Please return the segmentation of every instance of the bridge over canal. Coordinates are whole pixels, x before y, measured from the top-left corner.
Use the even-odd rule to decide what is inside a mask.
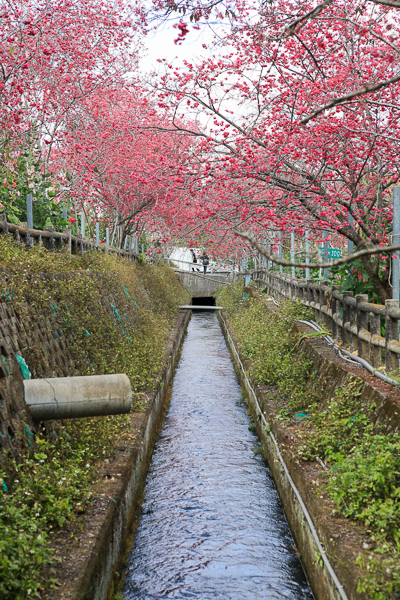
[[[215,273],[205,274],[194,271],[183,270],[175,268],[174,271],[183,287],[192,294],[193,298],[198,298],[202,297],[206,298],[212,297],[217,290],[221,287],[229,284],[234,281],[234,276],[232,273],[226,274],[227,273],[219,274]]]

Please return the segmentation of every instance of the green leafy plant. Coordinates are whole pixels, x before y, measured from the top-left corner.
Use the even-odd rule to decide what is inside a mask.
[[[306,461],[316,461],[324,466],[325,483],[318,488],[333,499],[336,512],[363,525],[370,535],[371,545],[360,552],[357,562],[364,572],[358,581],[358,591],[373,600],[394,600],[400,597],[400,433],[383,434],[372,418],[375,406],[361,400],[362,380],[351,376],[343,387],[336,389],[332,397],[324,401],[318,397],[314,376],[308,360],[296,348],[302,336],[293,333],[293,324],[296,319],[309,318],[296,303],[280,303],[279,309],[265,305],[264,299],[245,295],[241,284],[237,283],[218,292],[218,303],[223,305],[229,319],[229,325],[240,347],[242,354],[250,361],[246,366],[255,381],[276,387],[286,401],[278,410],[276,419],[283,426],[297,422],[299,426],[296,451],[299,458]],[[264,430],[269,434],[269,426]]]
[[[61,204],[59,199],[62,193],[58,185],[53,182],[52,173],[44,173],[44,164],[41,157],[33,130],[31,136],[27,136],[25,149],[16,156],[7,146],[3,147],[0,153],[0,204],[7,213],[7,220],[12,223],[27,222],[27,215],[26,200],[27,194],[32,194],[33,200],[33,219],[35,229],[41,229],[48,224],[59,230],[68,225],[64,219],[62,210],[65,200]]]
[[[334,396],[321,411],[321,406],[315,403],[310,408],[307,424],[308,428],[307,439],[299,449],[300,456],[305,460],[314,460],[318,457],[323,460],[336,462],[342,460],[345,455],[362,440],[366,433],[372,431],[372,426],[370,420],[374,405],[365,406],[360,400],[362,382],[356,378],[351,378],[347,385],[336,390]]]
[[[327,488],[340,512],[346,516],[364,524],[372,534],[372,546],[366,555],[359,555],[358,562],[367,573],[359,582],[359,591],[367,593],[375,600],[384,600],[388,598],[397,597],[400,593],[400,577],[398,568],[400,556],[400,435],[396,433],[386,435],[369,433],[364,436],[361,442],[350,450],[347,456],[343,456],[333,471]]]
[[[223,289],[219,292],[217,297],[218,303],[223,305],[229,317],[231,326],[239,342],[242,355],[251,361],[250,371],[252,376],[257,382],[277,387],[288,404],[290,411],[294,411],[309,405],[312,401],[312,396],[305,387],[311,365],[311,361],[301,353],[295,352],[296,346],[301,339],[301,334],[293,332],[293,327],[296,320],[304,318],[310,318],[310,311],[301,305],[290,302],[282,302],[278,308],[271,303],[267,310],[263,299],[244,296],[242,284],[238,283]]]

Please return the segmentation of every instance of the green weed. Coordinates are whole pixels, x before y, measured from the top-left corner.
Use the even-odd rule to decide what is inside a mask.
[[[277,419],[282,425],[294,420],[302,422],[301,443],[297,450],[300,459],[322,462],[329,468],[327,472],[328,482],[325,490],[333,500],[337,511],[345,517],[364,525],[370,535],[371,543],[360,552],[357,561],[365,573],[358,582],[358,591],[373,600],[394,600],[400,597],[400,433],[382,434],[377,426],[372,426],[372,416],[375,406],[365,404],[361,399],[362,380],[352,376],[345,386],[336,390],[334,396],[325,403],[313,396],[311,365],[307,358],[294,349],[302,337],[292,332],[295,319],[310,318],[301,307],[293,303],[280,302],[280,308],[266,307],[263,300],[246,296],[240,282],[218,292],[218,304],[222,304],[229,318],[230,326],[244,356],[251,361],[250,374],[258,383],[274,386],[287,401],[278,411]],[[267,434],[271,431],[268,425],[265,429]]]
[[[223,305],[241,350],[243,356],[251,361],[250,373],[253,379],[261,384],[276,386],[288,404],[290,412],[296,411],[309,405],[312,401],[312,395],[304,389],[310,372],[311,361],[301,353],[293,352],[302,335],[293,332],[293,326],[296,320],[310,317],[310,311],[306,309],[300,304],[294,304],[290,302],[282,302],[279,308],[273,305],[267,310],[262,300],[245,296],[240,282],[222,289],[218,294],[218,303]]]

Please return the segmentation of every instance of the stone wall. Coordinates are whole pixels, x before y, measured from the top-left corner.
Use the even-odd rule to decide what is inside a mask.
[[[23,379],[29,377],[28,370],[32,378],[75,376],[88,373],[90,366],[90,356],[83,350],[79,357],[79,362],[73,359],[70,349],[71,341],[65,321],[65,316],[61,314],[55,302],[49,297],[45,307],[33,306],[29,301],[24,303],[16,302],[12,291],[9,287],[7,273],[3,272],[0,281],[3,299],[0,305],[0,449],[8,449],[15,453],[21,444],[31,444],[38,425],[34,423],[24,402]],[[120,327],[117,316],[120,312],[117,298],[105,292],[100,292],[101,304],[99,313],[105,319],[113,321],[116,327]],[[46,285],[46,281],[59,282],[60,286],[83,275],[75,273],[42,273],[36,280],[40,279],[40,285]],[[102,274],[85,272],[84,276],[97,281],[97,289],[102,290]],[[124,306],[124,319],[134,323],[136,308],[132,301],[129,314]],[[45,429],[52,430],[53,426],[44,422]]]
[[[0,447],[16,450],[18,445],[24,441],[30,445],[32,436],[36,428],[24,402],[23,379],[24,362],[33,377],[75,375],[77,371],[69,353],[65,337],[55,317],[45,317],[38,315],[34,307],[25,306],[25,314],[18,314],[15,310],[13,305],[12,296],[8,295],[8,299],[0,303],[0,342],[1,352],[0,375]],[[28,356],[34,352],[39,357],[39,361],[29,364]],[[25,436],[17,436],[20,432],[25,432]]]

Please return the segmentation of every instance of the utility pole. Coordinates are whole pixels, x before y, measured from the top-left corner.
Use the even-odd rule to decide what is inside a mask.
[[[348,239],[347,245],[348,247],[348,254],[351,254],[353,251],[354,246],[352,241]],[[352,215],[350,214],[348,214],[348,222],[351,227],[353,226],[353,224],[354,220]]]
[[[328,260],[328,242],[325,240],[323,244],[323,262],[327,262]],[[323,272],[324,278],[327,279],[329,278],[329,272],[328,268],[324,267]],[[327,232],[328,231],[324,230],[324,236],[326,239],[327,233]]]
[[[33,194],[29,193],[26,198],[27,208],[27,225],[28,229],[33,229],[33,212],[32,195]]]
[[[278,247],[278,257],[281,261],[282,259],[282,254],[283,256],[282,247],[282,232],[280,231],[278,231],[278,236],[280,241]],[[283,272],[283,266],[281,265],[279,265],[281,275]]]
[[[393,226],[392,245],[400,245],[400,187],[393,187]],[[399,256],[400,250],[396,250],[392,255],[392,299],[399,300],[399,280],[400,274],[399,267],[400,261]]]
[[[63,218],[64,221],[67,221],[67,208],[65,205],[62,210]],[[63,227],[63,231],[67,230],[66,229],[66,227]],[[29,225],[28,226],[29,228]]]
[[[295,235],[293,231],[291,233],[291,262],[295,262]],[[292,265],[291,270],[292,278],[295,278],[295,267],[293,266]]]
[[[309,232],[307,229],[305,232],[305,261],[308,265],[310,261],[310,257],[309,253],[310,249],[309,236]],[[306,280],[310,280],[310,268],[306,266]]]

